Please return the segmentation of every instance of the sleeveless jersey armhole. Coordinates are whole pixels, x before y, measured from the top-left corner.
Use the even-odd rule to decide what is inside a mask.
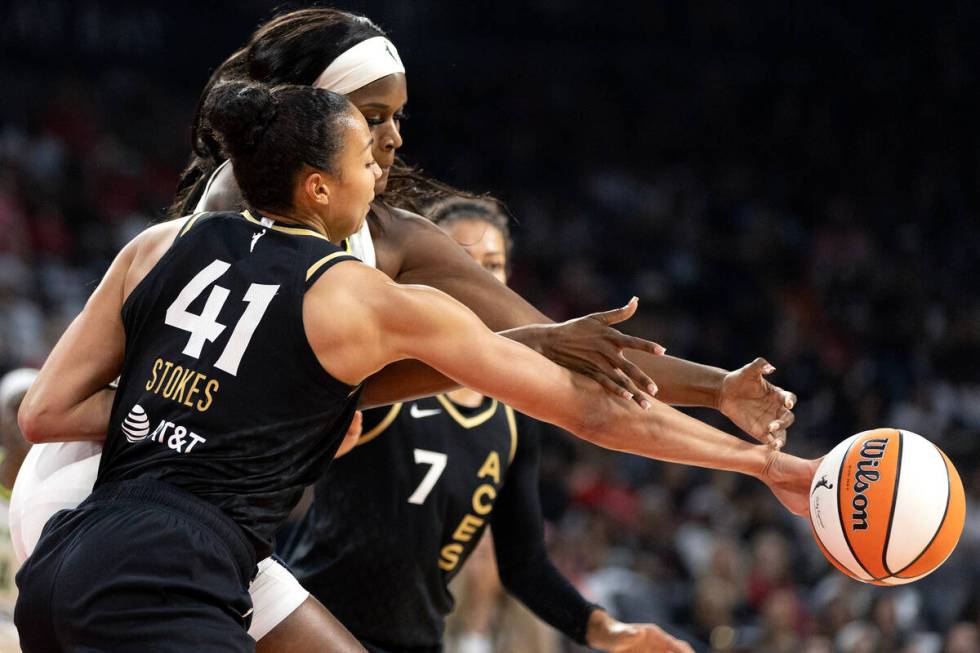
[[[301,270],[296,281],[301,299],[296,304],[295,328],[290,329],[308,353],[308,369],[337,396],[352,396],[361,386],[351,386],[333,377],[322,365],[307,336],[303,314],[303,307],[306,292],[330,269],[340,262],[360,260],[325,240],[311,239],[304,257],[307,261],[313,261],[306,268]]]
[[[361,260],[345,251],[336,251],[320,258],[311,264],[307,269],[305,275],[305,288],[308,289],[328,270],[338,263],[346,261],[354,261],[359,262]]]

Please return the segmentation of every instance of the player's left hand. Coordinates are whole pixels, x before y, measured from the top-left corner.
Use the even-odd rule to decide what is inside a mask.
[[[792,410],[797,400],[796,395],[772,384],[765,377],[775,371],[775,367],[763,358],[756,358],[753,362],[727,374],[723,379],[719,395],[718,409],[740,428],[762,443],[768,444],[775,449],[780,449],[786,442],[787,430],[795,419]]]
[[[619,622],[601,610],[597,610],[590,616],[587,639],[590,646],[609,653],[695,653],[689,644],[673,637],[654,624],[630,624]]]
[[[628,304],[620,308],[591,314],[561,323],[542,326],[541,333],[545,336],[532,345],[538,352],[560,365],[593,379],[609,392],[633,401],[642,406],[658,391],[656,383],[637,366],[625,357],[624,351],[632,349],[656,355],[664,355],[665,348],[654,342],[621,333],[612,326],[625,321],[635,314],[639,300],[634,296]]]

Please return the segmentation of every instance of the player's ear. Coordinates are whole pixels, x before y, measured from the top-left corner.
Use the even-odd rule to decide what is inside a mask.
[[[307,177],[304,184],[304,189],[309,199],[318,204],[325,205],[330,205],[330,189],[326,176],[319,172],[315,171],[310,173]]]

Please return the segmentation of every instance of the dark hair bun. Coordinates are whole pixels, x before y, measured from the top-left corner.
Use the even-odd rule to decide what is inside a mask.
[[[277,102],[270,89],[263,85],[245,82],[236,81],[219,84],[212,89],[207,98],[202,111],[206,129],[213,134],[229,157],[247,153],[257,148],[263,137],[277,117]]]

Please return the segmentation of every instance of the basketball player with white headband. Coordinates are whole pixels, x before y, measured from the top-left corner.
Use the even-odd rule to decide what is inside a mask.
[[[284,14],[259,29],[248,46],[235,53],[212,77],[212,82],[236,78],[254,78],[271,83],[310,83],[346,94],[365,116],[375,138],[375,157],[383,171],[376,190],[384,191],[395,163],[395,151],[401,146],[400,123],[406,98],[404,67],[394,46],[368,19],[329,9],[310,9]],[[378,233],[372,234],[367,224],[348,241],[351,252],[403,283],[421,282],[443,289],[473,308],[493,328],[543,322],[547,319],[469,260],[469,256],[423,219],[377,202],[369,219]],[[726,414],[758,439],[783,438],[793,416],[789,410],[796,397],[771,385],[762,378],[772,367],[760,360],[732,374],[670,358],[667,367],[656,371],[661,387],[660,398],[678,404],[709,404],[724,407]],[[276,562],[265,560],[252,587],[255,610],[250,633],[260,641],[258,650],[362,650],[356,642]],[[71,444],[37,447],[24,469],[36,470],[17,483],[25,508],[17,514],[30,515],[33,522],[23,524],[23,553],[28,553],[43,523],[59,507],[70,507],[86,497],[98,465],[97,452]],[[184,176],[177,205],[208,209],[239,204],[240,197],[227,163],[221,163],[202,141],[195,127],[195,157]],[[635,366],[622,364],[623,374],[614,362],[588,352],[578,361],[570,351],[548,350],[554,343],[542,341],[535,348],[619,392],[618,382],[638,397],[651,380]],[[578,321],[579,339],[605,339],[616,351],[637,346],[650,352],[648,347],[607,327],[611,320],[588,318]],[[305,80],[286,79],[277,66],[297,71],[289,57],[342,48],[326,68],[291,73],[310,76]],[[406,397],[446,390],[445,381],[424,376],[420,387],[417,365],[409,362],[406,375],[414,378]],[[38,511],[32,502],[53,487],[59,498]],[[395,204],[412,205],[411,193],[387,193],[384,198]],[[317,632],[315,642],[293,634]],[[47,473],[78,463],[64,474]],[[262,637],[275,627],[282,637]],[[285,39],[303,31],[305,39]],[[267,79],[255,71],[265,69]]]

